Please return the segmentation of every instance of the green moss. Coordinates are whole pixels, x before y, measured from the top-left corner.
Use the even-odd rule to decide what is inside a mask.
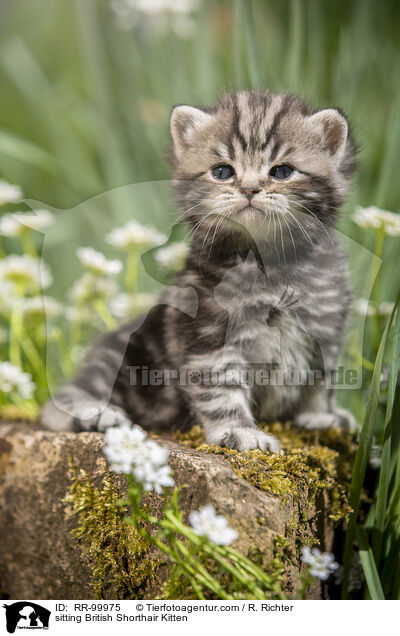
[[[294,513],[286,525],[285,536],[278,535],[275,539],[274,556],[272,560],[266,560],[264,554],[261,562],[264,571],[278,574],[292,565],[299,568],[299,554],[302,546],[319,544],[317,530],[322,498],[329,519],[334,523],[347,518],[351,510],[348,501],[352,468],[357,447],[351,433],[335,429],[330,429],[323,431],[312,431],[295,429],[290,423],[277,423],[261,425],[265,432],[275,435],[279,440],[282,450],[280,454],[273,454],[259,450],[239,452],[233,450],[205,444],[202,430],[197,426],[187,433],[177,435],[180,443],[204,452],[221,456],[229,463],[236,474],[264,492],[280,498],[282,506],[290,499],[296,504]],[[285,589],[290,593],[297,585],[296,579],[291,582],[289,576],[285,583]]]
[[[92,569],[96,598],[110,597],[106,590],[111,590],[112,598],[127,599],[142,598],[145,590],[151,583],[154,578],[156,568],[160,565],[159,557],[134,528],[125,521],[127,514],[127,506],[121,503],[121,494],[111,480],[110,475],[105,476],[100,488],[96,488],[83,470],[78,471],[74,464],[70,462],[72,481],[69,493],[64,501],[72,506],[72,514],[78,517],[78,525],[72,532],[81,542],[83,555],[88,555]]]
[[[210,454],[220,455],[229,463],[235,473],[259,489],[281,499],[282,505],[290,500],[295,503],[295,512],[286,526],[286,536],[275,535],[273,557],[257,549],[250,549],[248,558],[259,565],[270,579],[264,590],[266,599],[283,598],[295,593],[296,575],[292,581],[285,573],[290,565],[297,565],[300,546],[318,543],[315,505],[321,496],[328,497],[329,517],[335,522],[347,517],[349,512],[348,497],[352,466],[356,448],[351,434],[330,429],[322,432],[295,430],[288,424],[275,423],[262,428],[280,439],[282,451],[279,455],[258,450],[239,452],[224,448],[206,445],[200,427],[194,427],[185,434],[177,433],[175,437],[182,445]],[[142,598],[147,595],[153,583],[159,590],[161,575],[160,565],[166,564],[161,555],[126,522],[128,511],[126,505],[121,504],[121,495],[108,474],[104,477],[101,487],[95,488],[84,471],[79,471],[72,465],[72,485],[66,500],[72,507],[72,513],[78,517],[78,525],[73,533],[82,541],[82,549],[89,558],[92,567],[96,596],[101,599],[109,588],[113,598]],[[162,597],[166,599],[197,599],[199,594],[177,565],[163,571],[162,578],[169,576],[163,587]],[[199,554],[203,564],[232,598],[251,598],[230,574],[208,555]],[[257,521],[262,527],[266,521],[260,517]]]
[[[4,422],[19,423],[28,423],[26,422],[38,423],[38,410],[37,406],[30,406],[29,409],[14,405],[11,404],[0,407],[0,420]]]
[[[305,519],[315,503],[316,498],[323,490],[329,495],[330,503],[329,517],[336,522],[347,517],[350,511],[348,496],[351,477],[351,470],[356,450],[356,446],[350,433],[333,429],[322,431],[312,431],[293,429],[289,423],[276,423],[270,425],[263,425],[264,432],[274,434],[280,441],[282,452],[278,454],[255,450],[238,452],[234,450],[204,444],[204,437],[200,427],[196,426],[186,434],[176,434],[180,443],[210,454],[216,454],[224,457],[230,464],[235,473],[260,490],[279,497],[283,505],[291,497],[299,504],[301,516]]]
[[[83,469],[79,471],[70,460],[72,482],[69,494],[63,500],[73,508],[66,514],[78,517],[78,525],[72,532],[80,540],[84,557],[88,556],[92,569],[96,598],[111,598],[126,599],[138,599],[148,595],[152,581],[160,589],[160,581],[156,576],[161,566],[166,564],[161,555],[141,537],[127,521],[128,511],[116,486],[112,483],[110,475],[105,476],[100,487],[96,489]],[[263,585],[266,599],[284,598],[283,585],[283,562],[279,559],[274,559],[265,564],[265,554],[258,550],[252,550],[250,557],[253,561],[263,567],[270,581]],[[248,591],[244,591],[236,579],[213,558],[201,551],[196,553],[196,557],[212,576],[216,578],[231,598],[254,598]],[[169,566],[170,570],[163,573],[169,575],[162,588],[160,597],[164,599],[197,599],[198,595],[191,583],[178,566]],[[209,590],[203,588],[203,593],[206,599],[216,598]],[[151,597],[157,596],[152,592]]]

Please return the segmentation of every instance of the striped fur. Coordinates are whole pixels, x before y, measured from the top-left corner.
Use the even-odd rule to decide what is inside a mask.
[[[132,322],[103,337],[93,348],[77,377],[46,405],[41,416],[45,425],[54,430],[101,430],[118,422],[123,414],[146,429],[166,430],[201,423],[208,442],[242,450],[250,448],[277,450],[276,440],[260,431],[255,424],[257,419],[293,418],[297,424],[314,428],[336,425],[352,426],[352,416],[335,408],[332,393],[320,386],[253,384],[239,375],[245,371],[320,370],[322,375],[336,367],[350,302],[345,263],[333,233],[337,212],[347,192],[355,167],[353,144],[344,114],[332,108],[316,112],[296,97],[265,92],[241,92],[224,95],[212,109],[176,106],[171,115],[173,181],[182,211],[181,218],[191,226],[192,243],[185,269],[179,274],[172,292],[166,292],[144,321]],[[146,385],[145,373],[152,369],[175,371],[174,377],[155,386]],[[198,295],[198,310],[195,316],[185,311],[185,294],[190,286]],[[275,180],[270,174],[271,167],[284,164],[292,167],[294,173],[286,180]],[[234,175],[225,181],[216,180],[211,170],[222,163],[233,167]],[[214,385],[204,380],[204,369],[216,372],[227,381]],[[180,382],[175,376],[184,368],[201,381]],[[131,380],[134,367],[137,381]]]

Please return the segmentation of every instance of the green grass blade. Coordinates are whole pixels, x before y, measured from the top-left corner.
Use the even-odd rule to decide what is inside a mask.
[[[57,160],[49,153],[32,142],[6,130],[0,128],[0,153],[21,162],[41,169],[51,174],[60,174],[60,167],[57,163]]]
[[[255,48],[256,44],[256,40],[254,37],[254,20],[251,2],[246,2],[241,5],[243,21],[244,36],[244,40],[246,48],[246,62],[249,86],[253,89],[260,87],[261,83],[258,61],[259,57]]]
[[[290,22],[289,37],[290,46],[288,50],[286,74],[290,88],[294,91],[301,91],[302,65],[304,52],[304,14],[301,3],[295,0],[291,0],[289,7]]]
[[[382,454],[382,462],[379,477],[377,495],[375,523],[372,538],[372,545],[376,563],[379,564],[382,542],[385,526],[390,477],[392,417],[394,401],[400,365],[400,312],[397,310],[394,321],[392,353],[387,402],[385,415],[384,436],[384,442]]]
[[[385,600],[384,594],[379,576],[373,554],[372,550],[369,544],[367,536],[365,532],[362,528],[358,528],[356,534],[359,547],[359,553],[363,569],[367,584],[369,594],[372,600]]]
[[[392,443],[391,472],[393,481],[391,485],[390,501],[389,506],[388,515],[390,518],[394,517],[396,509],[400,500],[400,462],[399,458],[400,450],[400,387],[397,387],[395,401],[392,418]]]
[[[388,198],[388,193],[390,192],[391,182],[394,177],[393,166],[398,149],[398,140],[400,136],[400,92],[399,92],[390,117],[388,121],[386,133],[387,137],[385,149],[385,154],[381,163],[381,167],[376,195],[376,204],[383,207]]]
[[[360,502],[360,498],[368,461],[368,457],[372,442],[379,399],[381,375],[384,355],[388,336],[393,320],[395,311],[397,310],[399,303],[399,295],[395,306],[383,333],[375,362],[374,369],[364,420],[360,434],[359,443],[354,464],[349,502],[352,509],[349,520],[346,536],[344,555],[344,571],[342,593],[342,598],[346,598],[353,547],[353,543]]]

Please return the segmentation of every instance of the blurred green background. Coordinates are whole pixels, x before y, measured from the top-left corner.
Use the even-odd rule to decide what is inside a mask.
[[[177,103],[210,103],[226,89],[258,87],[295,92],[316,105],[338,105],[348,113],[361,148],[357,200],[364,205],[374,204],[394,210],[399,206],[398,152],[400,137],[400,61],[399,48],[400,4],[394,0],[375,2],[368,0],[265,0],[241,1],[208,0],[131,1],[132,6],[153,6],[153,11],[131,11],[137,22],[128,30],[128,18],[117,20],[115,7],[129,6],[130,1],[86,0],[0,0],[0,172],[4,178],[22,185],[27,195],[61,208],[69,208],[100,192],[129,183],[169,177],[163,158],[168,136],[168,117],[171,106]],[[156,6],[194,8],[188,13],[173,11],[156,13]],[[191,21],[176,28],[183,16]]]
[[[0,178],[21,185],[26,196],[60,209],[71,209],[94,196],[128,184],[169,179],[169,168],[164,159],[169,140],[168,119],[171,107],[177,103],[211,104],[223,91],[238,88],[266,88],[297,93],[316,106],[334,105],[343,108],[349,117],[360,148],[360,171],[340,226],[344,233],[373,250],[373,239],[351,221],[350,214],[357,204],[378,206],[398,212],[400,198],[399,159],[400,133],[400,59],[399,48],[400,4],[394,0],[375,2],[368,0],[212,0],[0,0]],[[52,231],[53,244],[68,242],[73,267],[74,246],[88,241],[101,248],[105,231],[131,217],[153,223],[165,231],[171,220],[145,194],[154,192],[166,207],[172,207],[163,187],[142,188],[140,202],[134,205],[130,188],[116,191],[105,207],[98,203],[98,214],[90,213],[91,224],[80,223],[74,238],[61,223]],[[392,300],[400,284],[397,239],[388,239],[385,244],[380,300]]]
[[[167,234],[177,213],[168,182],[170,174],[165,158],[169,142],[168,118],[172,106],[177,103],[210,104],[226,90],[257,88],[294,92],[315,106],[339,106],[347,113],[360,150],[358,175],[338,228],[351,239],[347,246],[356,297],[369,297],[374,276],[372,252],[379,254],[379,232],[363,229],[351,219],[356,206],[376,206],[396,213],[400,211],[400,2],[394,0],[121,0],[0,0],[0,179],[20,185],[26,198],[60,212],[55,223],[46,233],[43,258],[51,266],[55,281],[49,293],[61,300],[82,271],[74,248],[90,244],[110,256],[117,256],[105,242],[105,234],[131,218],[154,225]],[[383,535],[384,554],[380,561],[380,544],[372,533],[375,556],[388,598],[399,596],[400,568],[398,564],[400,477],[398,432],[392,436],[388,422],[384,430],[385,390],[379,391],[382,361],[378,359],[375,384],[370,390],[372,371],[386,317],[376,314],[351,329],[347,351],[351,365],[363,366],[363,387],[356,391],[343,391],[339,399],[351,409],[360,424],[366,411],[350,504],[357,510],[372,436],[381,444],[385,441],[377,508],[370,506],[365,527]],[[30,371],[39,388],[35,399],[40,404],[47,396],[47,380],[59,384],[77,362],[72,356],[71,341],[86,345],[89,338],[71,321],[69,339],[52,327],[56,361],[54,367],[43,362],[46,339],[39,333],[36,353],[29,340],[18,342],[12,324],[1,344],[1,356],[22,343],[24,369]],[[373,293],[374,307],[385,301],[393,301],[400,287],[399,236],[385,236],[382,255],[383,265]],[[154,290],[157,274],[151,254],[148,267],[140,269],[138,291]],[[22,250],[15,239],[4,239],[5,253]],[[353,534],[348,530],[346,568],[351,563]],[[393,361],[398,352],[394,347],[392,365],[394,385],[398,369]],[[2,206],[1,215],[22,206]],[[390,413],[393,396],[386,390]]]

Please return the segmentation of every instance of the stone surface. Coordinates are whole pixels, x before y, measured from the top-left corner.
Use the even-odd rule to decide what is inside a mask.
[[[71,482],[67,459],[71,456],[77,466],[85,470],[94,484],[100,485],[106,469],[106,463],[102,453],[103,435],[95,433],[56,433],[40,430],[34,424],[14,423],[2,423],[0,427],[0,590],[4,598],[55,599],[94,598],[92,572],[88,558],[83,555],[78,540],[70,533],[76,525],[76,519],[66,514],[66,505],[63,501]],[[208,503],[213,504],[217,511],[227,517],[229,524],[238,531],[240,537],[234,547],[246,553],[250,547],[257,547],[264,552],[271,552],[273,539],[276,533],[285,534],[287,524],[296,510],[292,501],[283,505],[278,497],[269,496],[237,476],[223,458],[184,448],[170,441],[164,441],[170,451],[170,462],[176,483],[187,486],[181,490],[180,505],[186,514]],[[124,491],[124,479],[115,475],[115,482]],[[162,501],[154,494],[155,507]],[[318,586],[312,593],[314,598],[319,595]]]

